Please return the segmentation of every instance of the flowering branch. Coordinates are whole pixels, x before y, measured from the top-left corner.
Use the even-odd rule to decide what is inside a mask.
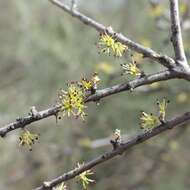
[[[117,148],[112,150],[112,151],[104,153],[104,154],[88,162],[81,167],[80,168],[76,168],[50,181],[42,183],[44,184],[34,190],[45,190],[50,189],[59,184],[63,182],[71,179],[77,176],[85,171],[89,170],[94,167],[115,157],[122,154],[124,152],[130,148],[147,140],[153,137],[158,135],[163,132],[167,130],[172,129],[176,127],[183,126],[182,124],[188,123],[190,120],[190,112],[187,112],[170,120],[152,129],[151,131],[143,132],[131,138],[125,142],[117,146]]]
[[[155,82],[167,80],[175,78],[182,78],[182,76],[180,76],[176,73],[167,70],[160,72],[150,75],[145,76],[141,78],[138,78],[131,81],[120,84],[110,87],[101,90],[97,90],[96,93],[88,97],[84,102],[97,101],[105,97],[115,94],[125,91],[132,90],[136,88],[141,86],[150,84]],[[8,124],[1,128],[0,129],[0,136],[3,137],[8,133],[19,128],[22,128],[32,123],[46,118],[52,116],[56,116],[57,114],[60,110],[60,106],[54,106],[39,112],[36,110],[31,109],[31,110],[28,116],[22,117],[17,118],[14,122]]]
[[[90,26],[97,30],[98,32],[103,33],[106,31],[107,34],[111,36],[113,36],[114,35],[117,40],[131,49],[139,53],[143,54],[144,57],[147,57],[152,59],[168,68],[172,68],[175,66],[175,62],[173,59],[166,55],[162,55],[149,48],[143,46],[129,39],[122,34],[121,33],[117,33],[110,28],[108,26],[108,28],[102,24],[88,17],[74,9],[72,9],[59,0],[48,0],[52,3],[59,7],[66,12],[72,16],[78,19],[85,24]]]

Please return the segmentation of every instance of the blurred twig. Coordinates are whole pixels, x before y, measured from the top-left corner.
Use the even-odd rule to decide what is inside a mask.
[[[177,64],[182,65],[186,70],[190,72],[190,69],[186,59],[186,57],[183,44],[181,28],[180,22],[179,11],[179,1],[177,0],[170,0],[170,4],[171,24],[172,35],[171,39],[172,41],[175,54],[175,57],[177,61]]]
[[[120,155],[124,152],[130,148],[147,140],[167,130],[174,128],[178,126],[183,126],[183,124],[188,123],[190,120],[190,112],[186,112],[186,113],[179,116],[156,127],[151,131],[141,133],[134,137],[121,144],[115,149],[100,156],[88,162],[81,167],[80,168],[76,168],[50,181],[44,182],[42,186],[41,186],[35,189],[38,190],[44,190],[51,189],[55,186],[63,182],[71,179],[77,176],[85,171],[90,169],[94,167],[115,157],[116,156]]]

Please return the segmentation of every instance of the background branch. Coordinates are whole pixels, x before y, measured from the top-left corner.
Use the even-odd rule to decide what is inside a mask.
[[[170,6],[171,22],[172,37],[172,41],[175,53],[175,56],[177,60],[185,61],[186,59],[185,53],[184,50],[182,36],[180,23],[179,12],[179,4],[178,0],[170,0]]]
[[[123,152],[136,145],[142,143],[147,140],[169,129],[171,129],[178,126],[183,126],[182,124],[188,123],[190,120],[190,112],[187,112],[167,122],[156,127],[151,131],[141,133],[134,137],[133,137],[124,143],[118,146],[118,148],[109,152],[107,152],[104,154],[88,162],[81,167],[80,168],[76,168],[50,181],[42,183],[45,184],[35,189],[36,190],[44,190],[51,189],[57,185],[63,182],[71,179],[77,176],[85,171],[90,169],[100,164],[109,160],[118,155],[121,155]]]
[[[187,130],[188,125],[184,125],[184,127],[182,128],[180,128],[169,136],[167,140],[166,140],[164,144],[156,154],[153,158],[153,161],[147,169],[143,172],[143,176],[134,183],[131,185],[129,187],[130,190],[136,190],[146,183],[150,176],[152,178],[156,171],[159,169],[163,162],[163,155],[169,152],[170,150],[170,141],[174,140],[178,140]]]
[[[190,73],[190,68],[187,62],[187,61],[183,44],[182,34],[181,27],[179,12],[179,1],[177,0],[170,0],[170,9],[171,25],[172,35],[171,39],[173,44],[175,55],[176,60],[177,64],[178,64],[183,67],[183,69],[189,73]]]

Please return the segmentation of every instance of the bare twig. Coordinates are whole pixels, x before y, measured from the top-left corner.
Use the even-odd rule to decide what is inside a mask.
[[[106,32],[110,35],[115,35],[116,39],[126,45],[131,49],[139,53],[143,54],[144,57],[147,57],[152,59],[168,68],[173,68],[175,65],[175,61],[171,58],[166,55],[162,55],[149,48],[143,46],[129,39],[122,34],[121,33],[117,33],[111,29],[96,21],[84,15],[76,10],[69,9],[71,8],[59,0],[48,0],[52,3],[59,7],[66,12],[72,16],[78,19],[85,24],[90,26],[94,28],[99,32],[103,32],[108,31]]]
[[[85,102],[96,101],[97,101],[107,96],[125,91],[134,89],[140,86],[150,84],[154,82],[167,80],[172,79],[177,77],[181,78],[175,73],[167,70],[161,72],[135,79],[131,81],[113,86],[111,87],[100,90],[98,90],[95,94],[88,97]],[[6,125],[4,127],[0,128],[0,136],[3,137],[9,132],[19,128],[22,128],[32,123],[46,118],[52,116],[56,116],[56,115],[59,111],[60,106],[54,106],[50,108],[39,112],[35,115],[30,113],[30,115],[23,117],[19,117],[16,121]]]
[[[35,189],[38,190],[44,190],[51,189],[57,185],[63,182],[71,179],[84,172],[85,171],[90,169],[100,164],[109,160],[118,155],[121,155],[123,152],[136,145],[142,143],[147,140],[169,129],[175,128],[175,127],[179,126],[183,126],[182,124],[188,123],[190,120],[190,112],[186,112],[186,113],[179,116],[171,120],[156,127],[151,131],[141,133],[118,146],[117,149],[113,150],[102,155],[88,162],[81,167],[80,168],[76,168],[50,181],[46,182],[44,182],[42,186],[41,186]]]
[[[172,37],[172,41],[175,53],[175,56],[177,60],[186,60],[183,44],[181,29],[180,22],[179,13],[179,9],[178,0],[170,0],[170,7],[171,21]]]
[[[182,36],[181,27],[180,19],[179,14],[179,4],[178,0],[170,0],[170,9],[171,25],[172,35],[171,39],[173,44],[175,54],[176,62],[179,65],[183,67],[183,69],[189,73],[190,73],[190,68],[187,62],[187,61],[184,49]]]

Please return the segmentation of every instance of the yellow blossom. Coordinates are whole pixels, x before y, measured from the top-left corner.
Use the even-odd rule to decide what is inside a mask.
[[[62,112],[63,116],[67,113],[68,117],[69,116],[72,114],[77,117],[80,116],[83,120],[85,115],[86,115],[84,111],[86,107],[84,104],[84,101],[85,95],[82,89],[75,83],[72,83],[68,85],[68,91],[60,90],[58,97],[58,103],[61,105],[60,112]]]
[[[22,129],[22,132],[19,138],[20,141],[19,145],[22,146],[26,146],[24,145],[28,146],[30,151],[32,150],[32,146],[35,142],[35,141],[39,139],[39,134],[32,133],[29,131],[25,129]]]
[[[142,74],[142,72],[137,65],[136,61],[134,59],[133,55],[131,55],[131,63],[121,64],[122,67],[124,71],[124,73],[129,74],[133,76],[141,76]]]
[[[110,55],[111,53],[115,56],[117,57],[121,57],[126,50],[127,48],[127,46],[123,44],[120,42],[119,42],[111,36],[106,33],[102,34],[101,33],[98,45],[100,46],[101,50],[101,52],[105,53]]]
[[[85,98],[89,96],[89,91],[92,93],[90,94],[94,93],[97,88],[97,85],[100,81],[100,79],[97,73],[94,73],[90,80],[83,78],[82,79],[80,82],[73,82],[69,84],[68,83],[68,87],[67,91],[61,89],[58,94],[58,105],[60,105],[60,111],[64,117],[66,113],[67,114],[69,118],[71,114],[75,116],[77,118],[80,116],[83,120],[86,115],[85,111],[84,113],[86,107],[85,104]]]
[[[113,48],[115,41],[112,37],[112,36],[109,35],[105,33],[106,34],[101,34],[100,37],[99,41],[98,45],[99,44],[101,48],[101,52],[111,55],[110,54]]]
[[[161,102],[157,100],[157,104],[159,109],[159,118],[161,121],[165,121],[166,112],[167,106],[169,102],[168,100],[167,102],[165,98],[163,98],[162,102]]]
[[[83,172],[77,176],[77,179],[81,181],[83,188],[86,190],[88,185],[90,184],[88,183],[91,183],[95,181],[95,180],[89,178],[90,175],[93,175],[93,172],[91,170],[87,170]],[[77,168],[81,168],[84,164],[82,164],[82,165],[78,163],[77,166]]]
[[[82,85],[80,86],[85,90],[91,90],[95,88],[97,88],[97,84],[101,81],[97,73],[95,72],[91,78],[90,80],[86,79],[87,78],[82,78],[81,82],[78,83]]]
[[[145,131],[152,130],[155,126],[159,124],[159,120],[158,117],[157,117],[151,113],[152,114],[150,114],[143,112],[142,113],[142,114],[140,118],[141,122],[141,128],[145,130]]]
[[[81,83],[84,89],[88,90],[92,88],[92,82],[86,79],[87,78],[82,78]]]
[[[114,56],[118,57],[122,57],[123,53],[126,51],[127,47],[127,46],[119,42],[115,42],[113,45],[112,49],[113,53]]]
[[[129,74],[133,76],[141,76],[141,71],[140,70],[135,63],[129,63],[127,64],[121,64],[122,67],[124,71],[124,73]]]
[[[99,83],[101,81],[98,75],[99,74],[95,72],[92,77],[91,80],[94,85]]]

